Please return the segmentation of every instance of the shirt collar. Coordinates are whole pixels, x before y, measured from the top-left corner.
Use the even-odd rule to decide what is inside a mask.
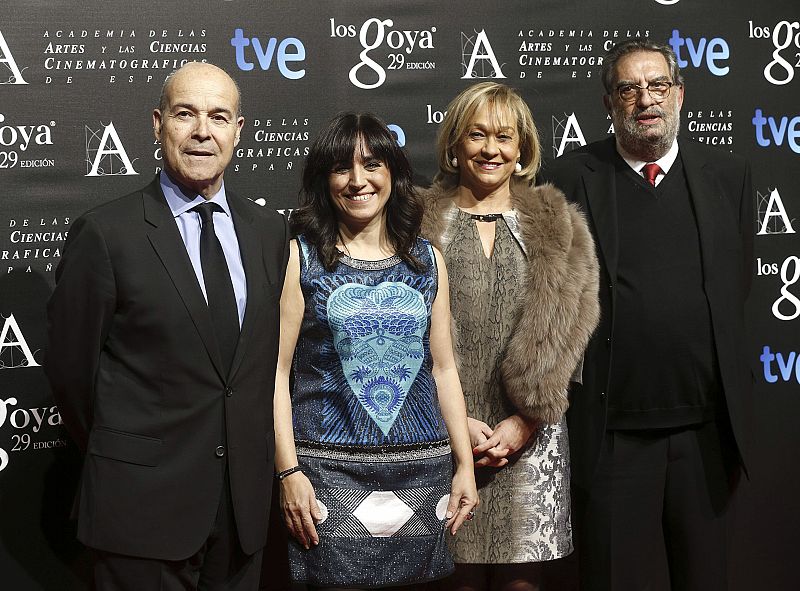
[[[664,156],[654,162],[659,165],[665,176],[667,174],[674,163],[678,155],[678,143],[676,137],[671,146]],[[631,155],[621,146],[617,137],[616,142],[616,148],[618,152],[623,159],[637,174],[641,174],[642,167],[651,161],[642,161]]]
[[[205,198],[198,194],[188,191],[174,181],[166,172],[162,170],[159,177],[160,186],[165,197],[168,205],[174,217],[177,217],[190,210],[197,205],[207,201]],[[222,208],[226,215],[231,216],[229,205],[226,197],[224,181],[218,192],[209,200],[217,204]]]

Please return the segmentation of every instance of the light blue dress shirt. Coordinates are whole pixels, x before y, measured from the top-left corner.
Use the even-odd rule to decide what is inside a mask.
[[[188,195],[162,170],[159,180],[162,191],[173,215],[204,297],[207,300],[200,255],[201,218],[199,213],[190,209],[206,201],[200,194]],[[213,216],[215,232],[221,244],[232,281],[237,306],[240,329],[244,316],[247,295],[246,280],[237,238],[223,182],[222,188],[209,200],[220,206],[224,211],[215,211]]]

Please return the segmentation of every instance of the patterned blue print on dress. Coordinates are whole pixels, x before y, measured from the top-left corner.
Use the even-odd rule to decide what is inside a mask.
[[[337,288],[328,299],[327,314],[344,375],[349,386],[359,402],[384,435],[388,434],[398,415],[423,362],[423,336],[427,326],[427,310],[422,294],[404,283],[396,282],[384,282],[375,286],[347,283]]]

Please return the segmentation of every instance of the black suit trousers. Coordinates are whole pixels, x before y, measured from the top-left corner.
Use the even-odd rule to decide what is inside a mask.
[[[731,513],[729,507],[738,474],[737,462],[726,456],[733,447],[729,430],[723,419],[675,429],[607,432],[596,475],[590,491],[577,491],[575,496],[582,591],[721,591],[728,588],[727,565]]]
[[[247,556],[241,549],[236,528],[230,491],[229,477],[225,468],[226,474],[220,496],[219,508],[209,537],[200,549],[186,560],[165,560],[141,558],[94,550],[94,590],[102,591],[258,591],[263,550]]]

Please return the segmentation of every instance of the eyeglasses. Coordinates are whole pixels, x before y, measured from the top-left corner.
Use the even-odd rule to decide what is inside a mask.
[[[625,102],[631,102],[636,100],[639,91],[647,91],[650,97],[657,102],[661,102],[669,96],[671,87],[677,85],[673,82],[663,81],[650,82],[647,86],[642,86],[635,84],[625,84],[617,87],[616,91],[620,99]]]

